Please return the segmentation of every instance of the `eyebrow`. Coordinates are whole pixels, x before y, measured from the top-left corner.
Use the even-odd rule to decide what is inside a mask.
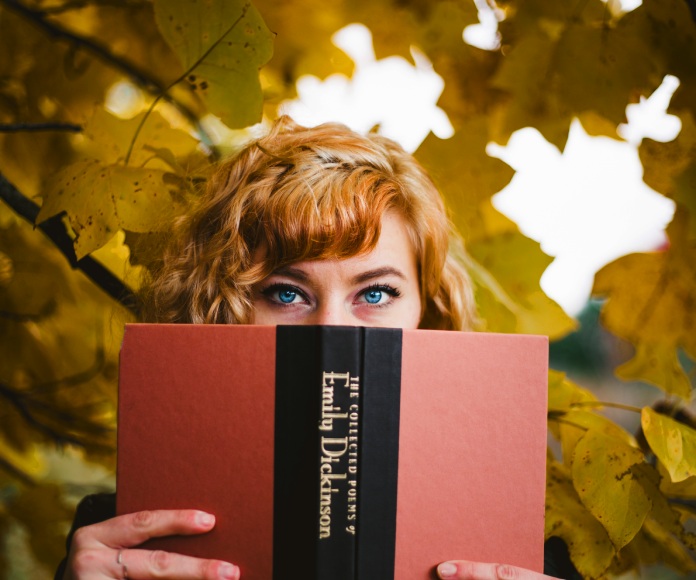
[[[353,277],[352,282],[354,284],[364,283],[382,277],[392,275],[406,281],[406,275],[399,269],[389,266],[385,266],[363,272]],[[290,265],[279,268],[272,273],[275,275],[283,275],[306,283],[309,279],[308,274],[301,269]]]
[[[364,272],[358,275],[353,278],[353,283],[357,284],[362,283],[379,278],[390,275],[406,280],[406,276],[398,269],[390,266],[385,266]]]

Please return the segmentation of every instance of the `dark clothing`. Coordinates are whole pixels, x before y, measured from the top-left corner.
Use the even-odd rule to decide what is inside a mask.
[[[74,531],[81,527],[110,519],[116,515],[116,494],[106,494],[87,495],[78,506],[72,527],[66,541],[66,553],[69,549]],[[571,562],[566,544],[559,537],[552,537],[544,543],[544,574],[568,580],[581,580],[581,577]],[[66,564],[65,558],[61,563],[56,573],[55,580],[62,580]]]

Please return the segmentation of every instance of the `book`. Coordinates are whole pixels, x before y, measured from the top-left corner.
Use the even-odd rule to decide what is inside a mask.
[[[117,513],[151,509],[197,508],[216,514],[216,528],[203,535],[151,540],[146,546],[236,563],[245,579],[267,580],[294,577],[339,580],[427,579],[439,562],[454,559],[501,562],[542,572],[543,558],[548,339],[541,336],[322,326],[169,325],[128,324],[120,359],[117,486]]]

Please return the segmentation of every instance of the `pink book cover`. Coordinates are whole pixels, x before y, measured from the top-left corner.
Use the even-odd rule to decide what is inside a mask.
[[[435,565],[450,558],[507,563],[542,572],[543,564],[548,342],[547,337],[405,329],[401,341],[399,424],[395,522],[394,579],[430,579]],[[163,538],[148,545],[201,557],[228,560],[240,566],[244,579],[269,580],[274,577],[274,456],[276,411],[276,326],[173,325],[134,324],[127,327],[120,359],[117,489],[117,511],[121,514],[145,509],[196,508],[216,514],[216,528],[201,536]]]

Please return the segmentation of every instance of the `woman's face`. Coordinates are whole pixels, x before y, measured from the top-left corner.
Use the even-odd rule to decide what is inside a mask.
[[[297,262],[279,269],[253,288],[254,313],[252,323],[257,324],[306,325],[310,324],[417,328],[420,321],[421,309],[417,262],[403,218],[397,212],[387,212],[382,220],[380,237],[376,246],[370,253],[345,259],[332,259]]]

